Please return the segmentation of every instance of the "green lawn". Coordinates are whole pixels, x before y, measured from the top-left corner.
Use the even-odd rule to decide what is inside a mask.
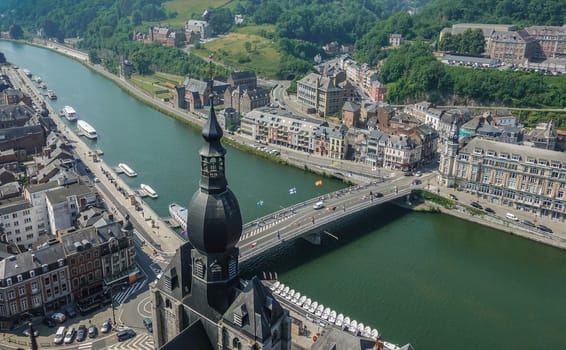
[[[221,65],[230,70],[236,69],[245,70],[252,69],[256,71],[258,75],[274,78],[278,77],[279,69],[279,64],[281,57],[271,40],[258,35],[259,31],[273,31],[273,26],[251,26],[241,28],[234,32],[229,33],[222,37],[207,43],[201,49],[191,51],[195,54],[207,60],[211,53],[213,54],[212,58],[216,63]]]
[[[197,14],[199,20],[203,12],[208,8],[215,8],[224,5],[230,1],[228,0],[172,0],[164,3],[164,8],[169,12],[177,12],[177,17],[163,21],[160,23],[167,23],[174,27],[184,27],[186,21],[190,19],[193,14]]]

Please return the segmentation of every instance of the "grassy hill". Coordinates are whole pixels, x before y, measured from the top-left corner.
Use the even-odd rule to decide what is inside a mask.
[[[270,32],[274,31],[274,26],[263,25],[261,26],[250,26],[241,28],[205,44],[199,49],[193,49],[191,52],[205,59],[209,58],[211,54],[214,61],[228,69],[254,70],[261,76],[276,78],[278,76],[281,57],[274,44],[271,40],[259,35],[259,31]]]
[[[200,16],[207,8],[222,6],[230,2],[229,0],[172,0],[164,3],[163,6],[167,12],[177,12],[177,17],[160,22],[162,23],[167,23],[174,27],[184,27],[185,22],[195,14],[199,16],[198,19],[201,19]]]

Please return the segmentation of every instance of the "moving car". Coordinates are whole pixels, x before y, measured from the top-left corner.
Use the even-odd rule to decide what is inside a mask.
[[[485,211],[491,214],[495,214],[495,211],[492,209],[488,207],[484,208]]]
[[[133,329],[126,329],[121,331],[120,331],[116,334],[117,336],[118,341],[125,341],[137,335]]]
[[[45,317],[44,319],[43,317],[42,323],[44,324],[50,328],[52,328],[56,326],[56,324],[55,320],[49,317]]]
[[[144,318],[143,322],[145,327],[146,327],[149,332],[152,333],[153,331],[152,323],[152,319],[148,318]]]
[[[95,325],[91,325],[88,329],[88,337],[91,338],[95,338],[98,334],[98,330],[96,326]]]
[[[417,171],[415,174],[415,176],[419,177],[422,176],[422,172],[421,171]]]
[[[542,231],[545,232],[549,233],[553,233],[553,230],[548,227],[545,226],[541,224],[539,224],[538,226],[537,224],[537,228]]]
[[[62,313],[58,312],[56,313],[54,313],[51,317],[55,322],[60,323],[64,322],[66,319],[66,315]]]
[[[476,202],[471,202],[470,205],[475,208],[480,209],[480,210],[484,208],[478,203]]]
[[[22,333],[24,336],[29,337],[30,335],[30,333],[29,328],[26,328]],[[39,331],[36,329],[34,329],[34,337],[40,336],[39,335]]]
[[[85,325],[80,325],[77,332],[76,338],[77,342],[81,342],[85,340],[87,335],[87,330]]]
[[[76,331],[74,327],[73,327],[69,329],[65,335],[64,339],[64,343],[67,344],[69,344],[73,342],[75,338],[76,334]]]
[[[526,219],[525,219],[521,221],[522,224],[526,226],[533,227],[535,227],[535,224],[530,221]]]
[[[505,217],[508,219],[515,221],[518,221],[518,219],[514,214],[510,213],[506,213]]]
[[[314,208],[315,210],[324,208],[324,206],[325,206],[323,201],[318,201],[320,202],[316,202],[313,206],[313,210]]]
[[[57,344],[61,344],[63,343],[66,331],[66,327],[62,326],[57,329],[54,339],[54,343]]]
[[[112,326],[112,323],[110,319],[109,319],[103,323],[100,330],[103,333],[107,333],[111,330]]]

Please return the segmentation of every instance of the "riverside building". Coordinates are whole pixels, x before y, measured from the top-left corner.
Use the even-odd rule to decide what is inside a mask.
[[[540,216],[563,222],[566,218],[566,203],[565,199],[566,185],[566,153],[559,152],[477,138],[472,139],[468,144],[458,150],[457,138],[451,138],[441,156],[441,161],[439,169],[441,184],[451,187],[455,185],[473,192],[495,203],[506,205]]]

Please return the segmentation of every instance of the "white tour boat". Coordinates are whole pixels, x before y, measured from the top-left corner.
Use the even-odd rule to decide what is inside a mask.
[[[137,176],[137,173],[125,163],[119,163],[118,166],[126,175],[130,177],[134,177]]]
[[[141,183],[140,187],[144,192],[148,194],[149,197],[153,198],[157,198],[158,196],[157,192],[151,187],[149,185]]]
[[[84,136],[90,139],[96,139],[98,136],[96,131],[90,124],[83,120],[78,120],[77,122],[77,126],[78,128]]]
[[[76,121],[78,118],[78,116],[76,112],[73,107],[69,106],[64,106],[60,113],[63,116],[68,120],[71,121]]]

